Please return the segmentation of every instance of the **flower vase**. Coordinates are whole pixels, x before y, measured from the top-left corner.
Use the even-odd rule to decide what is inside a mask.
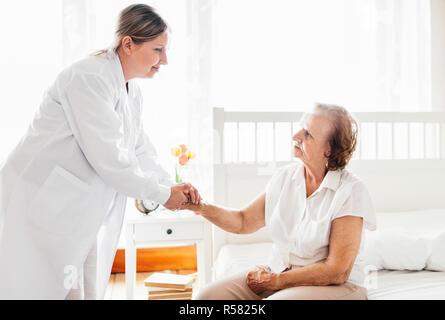
[[[189,165],[177,165],[175,169],[175,175],[176,183],[189,182],[190,184],[191,176],[191,167],[190,169]]]

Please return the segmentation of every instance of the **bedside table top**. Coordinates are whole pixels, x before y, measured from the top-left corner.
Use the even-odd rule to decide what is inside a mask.
[[[126,208],[124,222],[125,224],[148,223],[171,222],[183,222],[187,221],[194,222],[198,222],[207,221],[199,215],[194,214],[192,211],[187,210],[175,211],[171,211],[161,206],[154,211],[148,214],[144,214],[137,210],[134,199],[128,198]]]

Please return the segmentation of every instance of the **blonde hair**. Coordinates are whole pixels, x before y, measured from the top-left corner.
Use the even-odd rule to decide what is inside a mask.
[[[116,52],[121,47],[122,39],[126,36],[130,36],[132,40],[136,45],[154,39],[163,33],[168,29],[168,25],[166,23],[155,11],[151,6],[144,4],[134,4],[127,7],[120,12],[118,22],[116,27],[114,44],[112,48]],[[93,53],[93,55],[99,55],[106,52],[107,48]]]
[[[315,112],[327,116],[332,122],[333,129],[328,142],[330,146],[331,150],[326,166],[328,170],[332,170],[332,171],[345,168],[352,156],[357,146],[358,126],[357,122],[351,114],[343,107],[337,105],[317,103],[314,108]]]

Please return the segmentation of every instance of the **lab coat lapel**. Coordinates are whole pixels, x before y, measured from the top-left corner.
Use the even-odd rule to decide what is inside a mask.
[[[128,93],[122,68],[119,57],[114,51],[109,51],[109,53],[112,57],[113,74],[114,74],[119,96],[118,104],[116,106],[116,111],[122,121],[122,126],[124,134],[124,140],[125,145],[131,149],[134,148],[136,143],[135,138],[135,127],[136,129],[138,124],[135,120],[133,106],[135,93],[133,80],[128,80]]]
[[[84,289],[85,299],[103,299],[105,294],[114,260],[115,253],[117,248],[124,217],[127,197],[118,193],[117,192],[112,205],[108,211],[106,216],[99,231],[95,245],[92,249],[84,266]],[[135,127],[132,115],[132,101],[131,97],[134,91],[132,80],[128,82],[128,93],[125,83],[122,67],[118,55],[113,52],[109,52],[113,57],[113,72],[115,76],[119,96],[119,100],[116,106],[116,111],[121,119],[124,133],[124,143],[126,147],[134,148],[136,142],[134,133]]]

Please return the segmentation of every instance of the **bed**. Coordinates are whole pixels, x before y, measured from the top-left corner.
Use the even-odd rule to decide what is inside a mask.
[[[378,228],[376,232],[367,232],[363,254],[369,263],[368,299],[445,299],[445,193],[443,185],[445,178],[445,112],[403,113],[383,113],[353,113],[360,125],[359,146],[347,168],[363,179],[371,193],[378,215]],[[237,208],[245,205],[261,192],[276,169],[293,161],[291,154],[291,134],[296,130],[302,112],[245,112],[214,108],[213,112],[214,128],[214,168],[213,172],[214,190],[213,199],[216,204]],[[259,264],[264,264],[271,249],[271,243],[266,228],[249,235],[230,234],[213,225],[213,278],[218,279],[239,271],[250,269]]]

